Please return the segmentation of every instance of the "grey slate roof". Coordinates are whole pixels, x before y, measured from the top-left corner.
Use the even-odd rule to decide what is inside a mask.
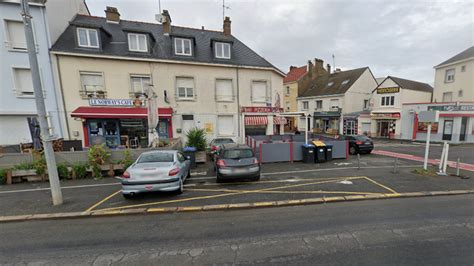
[[[434,67],[436,67],[451,63],[465,59],[467,59],[473,57],[474,57],[474,46],[471,46],[471,47],[454,56],[443,62]]]
[[[344,94],[353,84],[364,72],[365,70],[370,69],[367,67],[338,72],[327,75],[318,76],[312,83],[311,81],[309,88],[303,88],[304,90],[302,94],[298,97],[304,97],[319,96],[340,94]],[[342,84],[345,80],[349,80],[346,84]],[[332,81],[332,86],[327,86],[331,83]]]
[[[418,82],[416,81],[399,78],[397,77],[389,76],[385,79],[391,79],[396,83],[403,89],[413,90],[418,91],[428,92],[432,93],[434,88],[430,85],[426,83]],[[380,86],[383,82],[378,85]],[[377,88],[373,90],[375,91]]]
[[[163,26],[160,24],[121,20],[119,24],[113,23],[108,23],[105,18],[85,15],[77,15],[52,47],[52,51],[99,55],[171,60],[194,62],[244,66],[273,68],[278,72],[284,76],[284,73],[233,36],[224,36],[223,32],[217,31],[205,30],[175,26],[172,25],[171,34],[167,36],[163,34]],[[100,49],[78,47],[77,42],[76,27],[86,27],[99,29],[99,33]],[[128,48],[128,42],[127,33],[144,33],[148,35],[149,47],[149,53],[130,52]],[[193,52],[193,56],[184,56],[174,55],[172,37],[183,37],[192,38],[194,45]],[[231,59],[215,59],[212,46],[213,41],[221,41],[231,43]]]

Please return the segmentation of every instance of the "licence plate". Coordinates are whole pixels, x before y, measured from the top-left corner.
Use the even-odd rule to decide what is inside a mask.
[[[368,145],[372,144],[368,141],[366,142],[364,143]]]
[[[233,172],[236,173],[246,173],[247,171],[247,169],[234,169]]]

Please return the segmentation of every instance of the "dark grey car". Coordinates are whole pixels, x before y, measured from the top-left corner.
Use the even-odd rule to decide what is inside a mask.
[[[240,144],[224,144],[219,151],[216,158],[215,169],[216,167],[216,181],[221,182],[225,180],[236,179],[250,179],[256,181],[260,180],[260,164],[253,151],[250,147]]]

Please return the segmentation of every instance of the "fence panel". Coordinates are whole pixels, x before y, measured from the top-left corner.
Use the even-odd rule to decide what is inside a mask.
[[[260,157],[262,162],[266,163],[267,162],[289,162],[291,158],[290,151],[291,153],[290,147],[290,143],[263,143],[262,146],[261,150],[262,154]]]
[[[347,156],[347,142],[344,140],[324,140],[324,143],[333,145],[332,154],[332,158],[335,159],[339,159],[344,158],[344,160]]]

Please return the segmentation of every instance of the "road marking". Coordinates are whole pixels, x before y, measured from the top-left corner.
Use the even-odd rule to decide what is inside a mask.
[[[86,210],[85,211],[85,212],[89,212],[109,199],[121,192],[122,191],[121,189],[115,192],[103,199],[96,203]]]
[[[95,184],[87,185],[69,186],[61,187],[61,189],[71,189],[82,188],[93,187],[110,186],[121,185],[121,183],[108,183],[104,184]],[[0,191],[0,194],[16,193],[25,192],[46,191],[51,189],[48,187],[44,188],[28,189],[20,190]]]
[[[373,183],[391,192],[395,194],[399,194],[399,193],[392,189],[373,180],[367,177],[364,177],[364,178]]]
[[[342,179],[347,179],[345,180],[354,179],[361,179],[365,177],[359,176],[357,177],[344,177],[334,178],[334,180],[320,181],[301,184],[296,184],[276,187],[257,190],[253,190],[241,192],[231,193],[227,193],[215,195],[196,197],[184,199],[173,200],[157,202],[146,203],[142,204],[128,205],[117,207],[108,208],[96,210],[97,211],[105,211],[125,209],[148,206],[164,204],[170,203],[183,202],[195,200],[204,199],[216,198],[234,195],[239,195],[259,192],[264,191],[268,191],[287,188],[298,187],[308,185],[325,183],[332,182]]]
[[[273,191],[266,191],[256,192],[254,193],[264,193],[285,194],[345,194],[366,195],[379,195],[384,193],[365,192],[354,191],[326,191],[322,190],[306,191],[278,191],[280,190],[275,191],[271,190]],[[255,192],[253,190],[237,190],[217,189],[188,189],[191,191],[217,192],[246,192],[253,193]]]

